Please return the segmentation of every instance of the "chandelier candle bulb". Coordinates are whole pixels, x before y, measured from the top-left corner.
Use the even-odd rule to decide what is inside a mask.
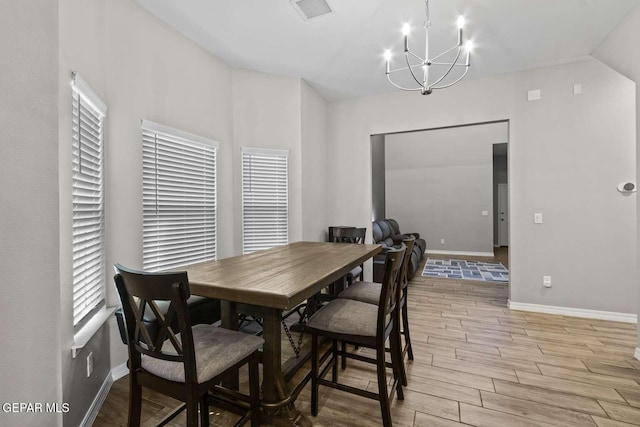
[[[463,34],[463,29],[465,24],[465,20],[464,16],[460,15],[457,20],[458,32],[458,46],[462,46]]]
[[[386,63],[386,73],[387,75],[390,74],[390,66],[391,52],[390,50],[386,50],[384,55]]]
[[[404,37],[404,51],[405,53],[409,51],[408,42],[408,36],[410,31],[410,27],[408,23],[405,23],[402,30]]]

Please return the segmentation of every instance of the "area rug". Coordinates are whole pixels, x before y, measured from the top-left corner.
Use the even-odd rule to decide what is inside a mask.
[[[424,269],[422,273],[423,277],[431,277],[470,280],[493,282],[508,283],[509,279],[509,271],[500,263],[494,263],[470,260],[448,259],[436,259],[428,258]]]

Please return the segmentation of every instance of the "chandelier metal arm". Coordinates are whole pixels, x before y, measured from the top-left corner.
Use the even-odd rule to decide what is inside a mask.
[[[450,66],[453,64],[451,63],[443,63],[431,62],[430,65],[443,66]],[[464,63],[453,63],[454,67],[468,67],[468,65]]]
[[[460,49],[462,45],[460,44],[458,44],[447,50],[432,58],[431,58],[430,62],[432,62],[437,59],[451,52],[456,49]]]
[[[400,71],[404,71],[409,69],[409,67],[401,67],[403,68],[392,69],[394,70],[389,70],[389,74],[392,74]],[[423,67],[423,64],[415,64],[411,66],[411,68],[422,67]],[[447,65],[449,65],[448,63]]]
[[[410,52],[405,52],[405,56],[407,64],[409,70],[411,75],[416,82],[416,83],[422,87],[423,87],[423,83],[418,80],[413,70],[409,61],[409,57],[408,53]]]
[[[409,54],[421,62],[420,66],[421,65],[425,65],[424,64],[426,61],[426,59],[424,59],[419,56],[408,50],[409,51],[405,52]]]
[[[421,88],[407,88],[400,86],[391,80],[390,74],[387,74],[387,78],[390,83],[397,88],[404,91],[420,91],[423,89]]]
[[[469,69],[469,65],[465,65],[466,68],[463,74],[456,80],[451,83],[438,87],[431,87],[432,90],[440,89],[444,89],[450,87],[454,85],[463,79],[466,75]],[[458,64],[461,65],[463,64]]]
[[[455,65],[458,61],[462,49],[459,45],[458,50],[458,51],[454,60],[447,71],[437,80],[430,85],[428,86],[431,88],[436,85],[440,82],[447,77],[452,70]]]

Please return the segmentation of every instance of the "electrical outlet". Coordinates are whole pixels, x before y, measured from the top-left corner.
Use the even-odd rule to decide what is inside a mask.
[[[93,354],[94,353],[90,352],[87,357],[87,377],[90,377],[92,373],[93,369]]]
[[[543,286],[547,288],[550,288],[551,286],[551,276],[543,276]]]
[[[445,243],[445,239],[441,239],[440,243],[442,244],[440,245],[444,245]]]

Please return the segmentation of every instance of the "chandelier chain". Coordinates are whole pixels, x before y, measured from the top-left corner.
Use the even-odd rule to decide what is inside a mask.
[[[426,19],[424,23],[424,27],[427,28],[431,26],[430,17],[429,0],[425,0],[425,13]]]

